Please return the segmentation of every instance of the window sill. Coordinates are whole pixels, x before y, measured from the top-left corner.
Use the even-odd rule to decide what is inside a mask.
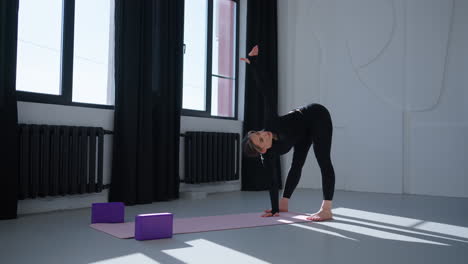
[[[191,110],[187,109],[182,109],[181,116],[193,117],[206,118],[215,119],[234,120],[238,120],[237,116],[232,117],[214,116],[204,111]]]
[[[62,96],[33,93],[27,92],[17,91],[17,102],[29,102],[34,103],[51,104],[58,105],[71,106],[89,108],[105,109],[114,110],[115,107],[112,105],[105,105],[85,103],[71,102],[66,102]]]

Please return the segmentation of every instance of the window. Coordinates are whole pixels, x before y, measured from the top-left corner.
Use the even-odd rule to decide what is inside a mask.
[[[237,80],[238,50],[237,46],[238,32],[238,0],[185,0],[184,41],[183,94],[183,114],[188,115],[210,117],[237,118]]]
[[[18,34],[17,57],[17,77],[16,82],[17,90],[33,92],[40,92],[45,94],[60,95],[60,82],[61,34],[62,29],[61,16],[61,12],[63,8],[61,1],[50,1],[47,7],[39,1],[31,0],[21,0],[20,5],[20,10],[18,16]]]
[[[114,0],[78,0],[51,0],[47,1],[27,0],[20,0],[18,19],[17,74],[16,83],[19,100],[28,101],[69,105],[79,105],[109,108],[114,104],[113,25]]]

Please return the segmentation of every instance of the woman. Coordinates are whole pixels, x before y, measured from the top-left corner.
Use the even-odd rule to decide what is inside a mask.
[[[270,96],[263,89],[265,74],[262,69],[258,46],[255,46],[248,55],[248,58],[240,58],[245,61],[255,80],[257,89],[262,93],[265,103],[265,115],[267,119],[265,130],[259,131],[250,131],[243,140],[243,148],[246,155],[252,157],[260,156],[264,167],[273,167],[273,161],[277,156],[285,154],[294,148],[293,159],[287,178],[282,198],[278,203],[278,185],[276,177],[271,177],[270,191],[271,209],[264,212],[263,217],[279,216],[279,212],[287,212],[289,200],[300,179],[303,166],[310,148],[312,144],[314,152],[321,170],[323,193],[323,201],[319,210],[306,219],[314,221],[323,221],[332,219],[332,201],[334,192],[335,176],[330,156],[333,130],[331,117],[327,109],[319,104],[311,104],[294,110],[283,116],[278,117],[270,106]]]

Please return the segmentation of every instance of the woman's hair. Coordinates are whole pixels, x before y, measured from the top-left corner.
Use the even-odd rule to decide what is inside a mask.
[[[258,157],[260,154],[253,143],[250,139],[250,135],[253,133],[255,133],[255,131],[249,131],[245,137],[243,138],[242,143],[243,153],[248,157]]]

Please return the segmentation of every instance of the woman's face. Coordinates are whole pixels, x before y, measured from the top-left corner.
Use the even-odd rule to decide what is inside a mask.
[[[263,154],[272,146],[272,140],[273,136],[271,132],[267,131],[257,131],[250,134],[249,137],[252,143],[254,144],[257,151]]]

